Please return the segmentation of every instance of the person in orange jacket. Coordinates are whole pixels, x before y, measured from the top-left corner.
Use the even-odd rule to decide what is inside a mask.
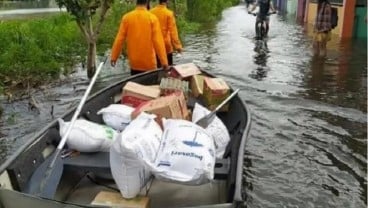
[[[167,8],[167,4],[168,0],[159,0],[159,5],[150,10],[158,19],[160,23],[161,29],[162,34],[164,38],[166,51],[167,53],[168,64],[171,65],[173,64],[173,55],[174,47],[180,54],[182,51],[182,45],[179,39],[178,32],[176,24],[175,17],[173,12]]]
[[[157,17],[148,11],[146,7],[147,7],[148,0],[137,0],[137,6],[134,10],[124,15],[122,18],[119,29],[113,44],[111,54],[111,66],[115,66],[118,58],[126,40],[127,48],[127,54],[131,70],[131,75],[133,75],[144,72],[157,69],[157,64],[156,55],[157,55],[164,69],[168,70],[168,63],[166,53],[164,40],[160,29],[160,25]]]

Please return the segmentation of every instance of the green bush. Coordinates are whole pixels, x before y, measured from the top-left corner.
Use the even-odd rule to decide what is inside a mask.
[[[227,7],[234,5],[239,1],[236,0],[187,0],[187,11],[186,16],[189,21],[191,21],[203,23],[216,21],[221,16],[221,12]]]
[[[41,19],[5,21],[0,24],[0,51],[3,51],[0,55],[0,78],[10,77],[17,82],[41,82],[46,79],[56,77],[62,68],[71,67],[75,64],[82,51],[81,38],[75,25],[68,15],[63,14],[52,17]]]

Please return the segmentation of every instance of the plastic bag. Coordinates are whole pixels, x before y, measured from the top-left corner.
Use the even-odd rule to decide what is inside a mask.
[[[216,116],[214,120],[209,124],[205,130],[209,135],[211,135],[215,142],[216,152],[216,157],[218,158],[222,158],[225,152],[226,148],[226,147],[230,140],[230,136],[226,127],[220,119]],[[194,123],[198,121],[200,119],[212,112],[208,110],[208,109],[197,103],[196,103],[193,110],[192,117],[192,122]]]
[[[135,109],[131,107],[126,105],[120,104],[112,104],[107,107],[103,108],[97,112],[98,115],[102,114],[102,117],[105,124],[117,130],[121,131],[125,129],[127,125],[131,122],[131,114],[134,110]]]
[[[144,162],[158,179],[190,185],[198,185],[210,182],[214,176],[215,154],[215,149],[213,140],[210,135],[207,134],[203,128],[189,121],[183,120],[167,119],[169,120],[164,120],[164,132],[159,150],[155,162],[145,161]]]
[[[82,152],[92,152],[105,151],[109,151],[110,147],[117,135],[116,131],[110,127],[103,125],[95,123],[83,119],[79,119],[75,121],[75,122],[69,134],[66,142],[69,148]],[[71,122],[66,122],[61,119],[58,119],[60,129],[59,130],[60,136],[63,137],[67,130],[68,126]]]
[[[150,171],[146,169],[142,162],[144,160],[153,162],[156,157],[158,149],[159,148],[162,135],[162,131],[159,125],[154,120],[155,116],[144,113],[141,113],[138,117],[131,122],[124,131],[120,133],[111,148],[110,153],[110,165],[112,174],[115,181],[118,186],[121,193],[124,198],[134,198],[146,184],[149,179],[152,175]]]

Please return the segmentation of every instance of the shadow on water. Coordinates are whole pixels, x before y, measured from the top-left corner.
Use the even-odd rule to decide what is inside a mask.
[[[326,59],[313,58],[311,36],[304,28],[284,16],[271,16],[269,37],[266,48],[253,40],[255,18],[247,13],[244,4],[224,10],[222,20],[216,25],[199,34],[187,35],[184,41],[185,51],[182,58],[173,60],[177,63],[191,61],[225,79],[232,87],[241,89],[239,95],[249,105],[252,115],[252,125],[246,150],[244,166],[244,185],[248,207],[347,207],[362,208],[367,206],[367,96],[367,40],[357,40],[341,41],[335,38],[328,45],[328,55]],[[35,112],[27,108],[28,99],[24,99],[13,103],[7,103],[3,97],[0,101],[5,109],[0,126],[0,131],[7,136],[0,140],[0,158],[5,158],[24,142],[34,132],[71,107],[76,105],[88,84],[84,70],[78,70],[74,75],[54,83],[46,90],[34,90],[33,95],[40,104],[42,112]],[[126,61],[119,63],[123,69],[113,69],[106,66],[96,84],[96,90],[128,75]],[[49,114],[51,105],[55,105],[54,118]]]

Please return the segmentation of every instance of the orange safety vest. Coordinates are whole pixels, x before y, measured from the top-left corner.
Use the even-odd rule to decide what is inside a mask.
[[[119,29],[112,47],[111,56],[111,61],[116,61],[122,50],[123,44],[126,40],[127,46],[127,51],[130,67],[135,70],[144,71],[154,70],[157,68],[156,61],[156,53],[159,58],[162,65],[168,65],[164,41],[162,35],[157,17],[151,13],[143,6],[137,6],[136,9],[123,16],[120,25]]]
[[[161,4],[159,5],[158,5],[154,8],[150,10],[158,19],[160,23],[162,34],[164,38],[166,50],[167,53],[172,53],[173,51],[173,45],[175,49],[182,49],[182,47],[181,43],[179,39],[174,13],[170,10],[167,8],[166,4]]]

